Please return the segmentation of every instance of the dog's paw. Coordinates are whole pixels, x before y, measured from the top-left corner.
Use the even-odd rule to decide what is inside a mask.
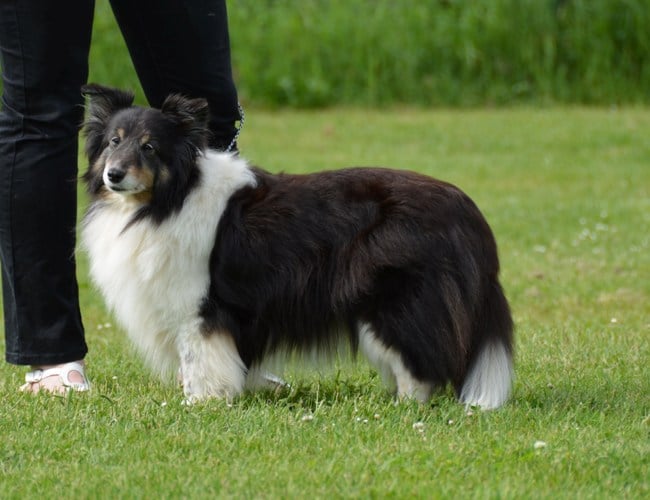
[[[269,372],[256,368],[252,368],[247,374],[244,389],[248,391],[267,390],[274,391],[276,392],[290,387],[288,383],[281,378]]]
[[[181,406],[190,407],[202,404],[212,400],[226,400],[226,407],[232,407],[232,400],[228,399],[212,397],[203,397],[191,396],[184,398],[181,402]]]
[[[230,403],[236,397],[241,393],[237,388],[227,384],[211,382],[204,380],[194,380],[186,376],[183,380],[183,391],[187,405],[192,405],[213,399],[224,400]]]
[[[263,382],[266,387],[272,389],[277,390],[287,388],[287,389],[291,387],[289,383],[288,383],[283,379],[271,373],[265,372],[262,376]]]

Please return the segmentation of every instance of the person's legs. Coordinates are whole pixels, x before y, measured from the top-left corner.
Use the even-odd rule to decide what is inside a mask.
[[[74,254],[75,240],[78,128],[84,116],[80,88],[87,80],[87,63],[94,6],[94,0],[69,1],[66,6],[47,0],[17,0],[0,2],[0,58],[3,82],[2,110],[0,114],[0,244],[5,322],[6,360],[11,363],[50,366],[83,359],[87,352],[79,307]]]
[[[236,133],[235,122],[240,119],[236,89],[232,77],[227,14],[225,0],[146,0],[135,2],[131,0],[110,0],[113,10],[128,47],[142,86],[151,106],[159,108],[169,93],[180,93],[190,97],[202,97],[208,100],[211,112],[209,126],[213,136],[208,146],[217,149],[226,149]]]

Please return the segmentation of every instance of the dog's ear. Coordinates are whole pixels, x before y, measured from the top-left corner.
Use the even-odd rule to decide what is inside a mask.
[[[103,86],[96,84],[88,84],[81,87],[81,92],[84,97],[88,97],[88,114],[90,120],[99,120],[105,123],[116,111],[132,106],[134,99],[134,94],[130,92]]]
[[[205,149],[208,141],[209,133],[207,126],[209,118],[209,108],[207,100],[202,98],[191,99],[177,94],[172,94],[166,98],[161,107],[161,111],[175,122],[193,145],[201,150]]]
[[[82,95],[88,98],[87,115],[83,128],[86,139],[86,153],[92,162],[101,151],[101,146],[105,130],[112,115],[121,109],[127,108],[132,106],[134,98],[134,94],[130,92],[120,90],[102,86],[97,84],[90,84],[82,86],[81,91]]]

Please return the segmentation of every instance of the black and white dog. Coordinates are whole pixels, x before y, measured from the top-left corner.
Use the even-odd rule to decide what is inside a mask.
[[[461,402],[489,409],[501,406],[509,395],[512,376],[512,319],[498,278],[499,266],[496,244],[488,224],[470,198],[454,186],[415,173],[377,168],[356,168],[306,175],[273,174],[251,166],[240,157],[207,149],[207,102],[172,94],[159,109],[132,106],[133,94],[92,84],[82,90],[89,100],[85,134],[90,167],[84,177],[92,201],[84,221],[82,235],[91,263],[91,274],[108,304],[148,362],[161,374],[173,374],[180,365],[185,396],[192,401],[210,397],[233,397],[264,382],[262,368],[266,359],[281,352],[327,351],[344,340],[363,352],[398,396],[427,400],[434,389],[451,382]]]

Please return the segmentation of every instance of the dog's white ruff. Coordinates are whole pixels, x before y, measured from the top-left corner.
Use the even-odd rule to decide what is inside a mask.
[[[228,154],[209,152],[197,160],[200,173],[199,185],[190,192],[181,210],[156,225],[144,219],[124,229],[140,205],[127,197],[114,193],[99,202],[101,206],[92,210],[85,221],[82,233],[83,245],[89,253],[92,277],[103,293],[107,304],[153,369],[165,377],[172,375],[181,363],[187,397],[198,399],[211,395],[228,396],[243,390],[245,369],[228,332],[202,333],[199,307],[209,288],[209,260],[213,247],[218,223],[232,194],[246,185],[254,185],[255,177],[245,161]]]

